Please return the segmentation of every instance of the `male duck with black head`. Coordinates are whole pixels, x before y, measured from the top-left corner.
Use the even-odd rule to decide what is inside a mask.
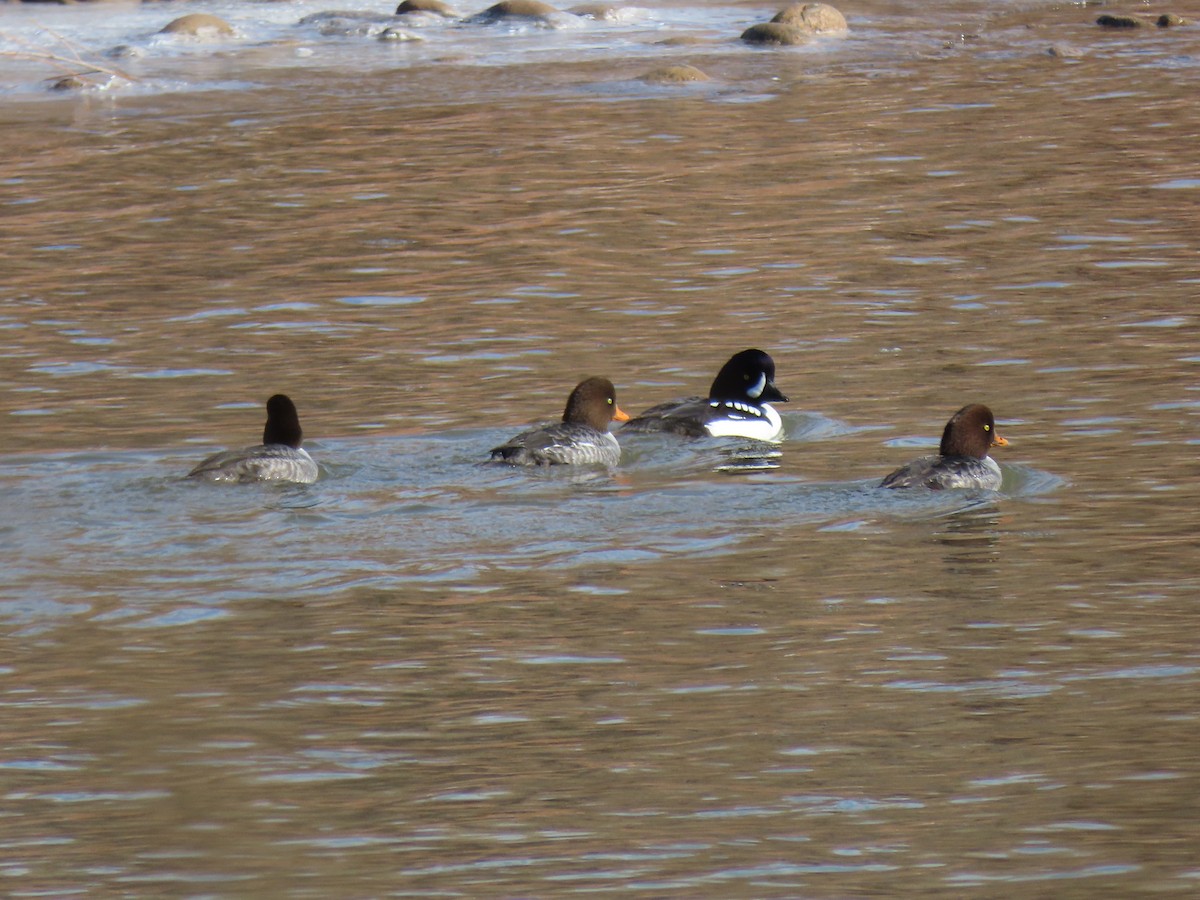
[[[580,382],[570,394],[561,421],[516,435],[505,443],[491,450],[491,461],[528,466],[569,465],[602,465],[613,468],[620,462],[620,447],[616,439],[607,429],[612,421],[627,421],[629,416],[617,406],[615,388],[609,380],[601,377],[591,377]]]
[[[922,487],[935,490],[961,488],[981,490],[998,490],[1003,479],[998,464],[987,454],[992,446],[1007,446],[1008,441],[997,433],[993,413],[986,405],[970,404],[961,409],[951,417],[944,429],[938,455],[919,458],[886,476],[879,486],[890,488]]]
[[[725,363],[712,383],[707,397],[692,397],[675,400],[648,409],[625,424],[621,430],[636,432],[669,432],[691,437],[741,437],[770,442],[782,439],[783,429],[781,417],[768,401],[788,402],[788,398],[774,385],[775,365],[769,354],[757,349],[747,349],[736,354]]]
[[[318,465],[301,446],[302,432],[296,407],[287,395],[277,394],[269,398],[266,405],[267,419],[264,429],[262,444],[242,449],[221,452],[204,460],[189,472],[189,477],[225,483],[271,482],[312,483],[318,479]]]

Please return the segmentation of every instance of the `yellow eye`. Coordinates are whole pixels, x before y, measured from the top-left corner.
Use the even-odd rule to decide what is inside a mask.
[[[984,431],[989,431],[991,430],[991,426],[987,424],[983,425]]]
[[[606,403],[607,401],[608,405],[612,405],[613,403],[613,399],[611,398],[607,398]]]

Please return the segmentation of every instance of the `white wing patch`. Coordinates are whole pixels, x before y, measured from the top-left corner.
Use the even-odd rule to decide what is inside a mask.
[[[716,437],[743,437],[762,441],[775,442],[782,438],[782,421],[777,411],[767,403],[758,408],[735,401],[725,402],[711,402],[709,406],[722,408],[724,414],[707,422],[705,426],[709,435]]]
[[[756,418],[760,418],[766,415],[765,410],[770,408],[764,404],[762,407],[754,406],[737,401],[710,401],[710,407],[715,409],[720,408],[728,413],[733,412],[741,413],[743,415]]]

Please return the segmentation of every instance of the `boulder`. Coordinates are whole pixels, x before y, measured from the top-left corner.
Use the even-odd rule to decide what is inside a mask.
[[[780,23],[772,22],[756,24],[746,29],[741,35],[741,40],[755,44],[792,45],[804,42],[810,35],[797,27]]]
[[[1187,20],[1182,17],[1172,13],[1164,13],[1158,18],[1156,24],[1161,28],[1175,27],[1188,24]]]
[[[461,14],[442,0],[403,0],[395,10],[397,15],[416,12],[437,14],[447,18],[458,18]]]
[[[516,20],[531,20],[543,22],[548,22],[561,14],[557,9],[539,0],[499,0],[501,1],[472,17],[467,21],[487,23]]]
[[[1096,23],[1103,28],[1116,29],[1130,29],[1151,27],[1151,24],[1149,21],[1136,16],[1128,15],[1112,15],[1106,14],[1098,17]]]
[[[793,26],[812,34],[844,33],[850,30],[842,13],[832,6],[822,3],[795,3],[780,11],[771,21],[775,23]]]

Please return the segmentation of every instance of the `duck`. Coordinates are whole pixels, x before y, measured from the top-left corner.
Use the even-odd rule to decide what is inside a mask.
[[[582,465],[596,464],[613,467],[619,463],[621,449],[616,439],[607,429],[612,421],[626,422],[630,417],[617,405],[615,388],[607,378],[589,377],[580,382],[570,393],[561,421],[518,434],[491,451],[491,461],[523,466]]]
[[[998,490],[1003,478],[999,466],[987,453],[991,447],[1008,445],[1008,441],[997,433],[993,413],[986,405],[970,404],[963,407],[949,419],[943,432],[938,455],[921,457],[894,471],[883,479],[879,486],[887,488],[901,488],[922,487],[935,490],[961,488],[983,490]]]
[[[312,457],[301,447],[302,432],[295,404],[286,394],[275,394],[266,401],[267,418],[263,434],[262,444],[242,449],[225,451],[206,458],[189,472],[188,477],[224,483],[272,482],[309,484],[317,481],[319,469]]]
[[[692,397],[675,400],[649,408],[625,424],[621,430],[635,432],[669,432],[689,437],[742,437],[768,442],[777,442],[782,438],[783,428],[781,417],[768,401],[788,402],[788,398],[774,385],[775,365],[770,355],[763,351],[751,348],[735,354],[723,366],[712,383],[707,397]]]

